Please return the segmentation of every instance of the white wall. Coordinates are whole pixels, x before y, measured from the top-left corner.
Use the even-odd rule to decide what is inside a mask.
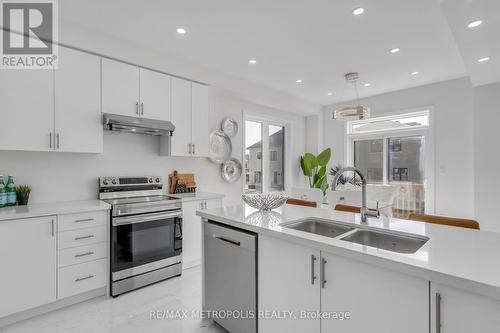
[[[411,109],[432,106],[434,111],[435,181],[434,191],[435,199],[435,213],[444,215],[462,217],[474,217],[474,169],[473,154],[474,150],[473,139],[473,88],[468,78],[462,78],[370,97],[362,99],[361,103],[371,108],[372,116],[388,115],[401,113]],[[344,122],[332,120],[331,112],[338,107],[347,105],[351,103],[341,103],[343,104],[324,107],[324,145],[332,147],[333,151],[332,163],[344,163],[345,135]]]
[[[33,188],[30,203],[87,199],[97,198],[97,177],[109,175],[136,175],[149,174],[160,175],[167,179],[168,174],[174,170],[181,172],[194,172],[199,190],[226,194],[225,204],[240,204],[243,185],[243,177],[234,184],[226,184],[220,176],[220,166],[212,163],[205,158],[158,157],[159,142],[157,138],[131,134],[119,134],[104,132],[104,154],[85,154],[0,151],[0,174],[14,174],[16,184],[30,184]],[[243,110],[282,119],[290,125],[292,131],[290,160],[293,161],[290,177],[292,185],[302,181],[298,167],[295,162],[305,149],[305,117],[288,112],[291,104],[295,105],[294,112],[299,108],[313,112],[316,106],[295,99],[287,95],[247,82],[240,82],[236,79],[217,74],[201,67],[136,47],[108,37],[103,33],[98,34],[81,30],[63,23],[60,27],[61,41],[71,46],[81,48],[211,84],[210,93],[210,114],[209,125],[211,129],[219,129],[221,120],[227,115],[236,119],[241,127],[239,133],[233,140],[233,156],[242,161],[243,156],[242,119]],[[222,88],[228,85],[236,89],[232,91]]]
[[[500,224],[498,217],[498,205],[500,201],[500,179],[499,175],[500,167],[500,155],[498,147],[498,130],[500,122],[500,83],[496,83],[474,88],[474,103],[475,112],[474,131],[474,141],[475,153],[474,157],[475,167],[475,214],[476,218],[480,223],[482,229],[493,230],[500,231]]]

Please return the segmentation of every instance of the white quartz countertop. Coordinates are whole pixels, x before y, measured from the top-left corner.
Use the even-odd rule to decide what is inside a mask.
[[[500,233],[445,226],[384,217],[378,219],[370,218],[367,225],[360,226],[360,215],[325,209],[286,205],[272,212],[260,212],[246,205],[238,205],[197,211],[198,216],[257,233],[284,239],[320,250],[376,265],[400,272],[495,298],[500,300]],[[371,228],[402,234],[415,234],[430,238],[418,251],[412,254],[403,254],[340,240],[343,236],[332,238],[283,227],[283,225],[306,218],[316,218],[351,223],[354,227]]]
[[[225,195],[224,194],[220,194],[207,192],[195,192],[197,193],[192,193],[172,194],[168,194],[168,196],[181,199],[185,202],[190,201],[197,201],[215,199],[221,199],[225,197]]]
[[[5,220],[17,219],[35,217],[54,215],[76,213],[93,211],[104,210],[108,210],[112,207],[103,201],[97,200],[85,200],[81,201],[76,201],[58,202],[48,203],[32,204],[25,206],[15,206],[0,208],[0,221]]]

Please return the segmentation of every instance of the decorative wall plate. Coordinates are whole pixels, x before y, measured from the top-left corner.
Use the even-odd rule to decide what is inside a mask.
[[[226,117],[222,120],[221,125],[221,127],[222,131],[230,137],[234,137],[237,134],[238,130],[238,124],[235,119],[234,119],[230,117]]]
[[[236,181],[241,177],[242,173],[242,166],[240,162],[240,161],[235,158],[232,158],[222,164],[221,169],[222,178],[228,183],[232,183]]]
[[[232,151],[232,146],[231,142],[229,138],[226,134],[221,131],[216,130],[210,134],[209,143],[209,158],[212,162],[220,164],[226,162],[230,158]]]

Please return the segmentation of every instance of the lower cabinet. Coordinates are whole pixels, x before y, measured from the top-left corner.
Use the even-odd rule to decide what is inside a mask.
[[[56,300],[56,274],[57,270],[56,259],[56,216],[0,221],[0,254],[1,262],[0,285],[0,317],[5,316],[52,302]]]
[[[367,332],[380,333],[395,332],[416,333],[429,332],[429,288],[428,281],[377,267],[271,237],[259,235],[258,310],[261,315],[258,322],[260,333],[285,332],[344,332]],[[286,318],[288,311],[293,312],[293,318]],[[320,311],[324,318],[319,318]],[[283,317],[272,318],[279,315]]]
[[[222,206],[222,199],[209,199],[205,200],[187,201],[182,203],[183,217],[183,240],[182,257],[183,262],[182,264],[184,270],[201,264],[202,252],[202,226],[201,217],[196,215],[196,211],[220,207]]]
[[[324,269],[322,278],[325,282],[321,290],[321,310],[327,314],[337,311],[349,311],[350,319],[341,320],[331,319],[323,319],[321,325],[321,332],[325,333],[332,332],[354,333],[363,332],[383,333],[392,332],[419,333],[428,332],[429,324],[429,281],[350,259],[323,252],[321,252]]]
[[[320,312],[320,293],[319,268],[320,252],[312,249],[275,238],[259,235],[258,246],[258,310],[261,315],[258,321],[258,332],[263,333],[285,332],[290,333],[306,333],[320,332],[320,320],[308,320],[290,317],[282,311],[292,311],[299,316],[301,311]],[[279,314],[282,318],[276,318]]]
[[[496,333],[500,331],[500,301],[488,297],[475,294],[456,288],[431,282],[430,302],[431,306],[431,333],[468,333],[472,332],[491,333]]]

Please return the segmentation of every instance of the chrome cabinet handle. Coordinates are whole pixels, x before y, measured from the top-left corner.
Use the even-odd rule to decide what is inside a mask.
[[[195,144],[192,144],[193,148],[192,153],[194,156],[195,152]]]
[[[92,255],[95,253],[92,251],[90,251],[88,252],[74,255],[75,259],[76,258],[87,256]]]
[[[51,234],[53,238],[55,235],[55,222],[53,218],[51,221]]]
[[[60,146],[60,136],[58,132],[56,135],[56,140],[57,144],[56,145],[58,150]]]
[[[435,332],[437,333],[441,333],[441,297],[440,293],[436,293],[436,303],[435,305],[436,307],[435,312],[436,310],[435,316],[436,314],[436,328]]]
[[[50,132],[49,135],[49,148],[52,149],[52,132]]]
[[[141,115],[144,115],[144,104],[145,103],[141,102]]]
[[[204,209],[203,208],[203,202],[200,202],[200,210]]]
[[[81,219],[73,221],[76,223],[86,222],[89,222],[94,220],[94,218],[88,218],[86,219]]]
[[[315,271],[314,264],[315,266],[316,257],[313,255],[311,255],[311,284],[314,285],[314,282],[317,277],[315,275]]]
[[[327,282],[325,274],[325,266],[327,262],[324,258],[321,258],[321,267],[320,271],[321,279],[321,288],[325,288],[325,285]]]
[[[193,153],[190,151],[192,151],[191,147],[191,143],[189,143],[188,146],[188,154],[189,154]]]
[[[207,209],[207,203],[205,200],[204,204],[204,208]]]
[[[218,239],[225,242],[238,246],[239,246],[242,244],[238,241],[236,241],[225,238],[220,236],[215,236],[214,234],[214,238]]]
[[[75,282],[79,282],[85,280],[90,279],[94,277],[94,275],[88,275],[88,276],[80,278],[75,279]]]
[[[139,114],[139,102],[136,102],[136,114]]]
[[[95,236],[93,235],[89,235],[85,236],[75,237],[74,240],[80,240],[92,238]]]

